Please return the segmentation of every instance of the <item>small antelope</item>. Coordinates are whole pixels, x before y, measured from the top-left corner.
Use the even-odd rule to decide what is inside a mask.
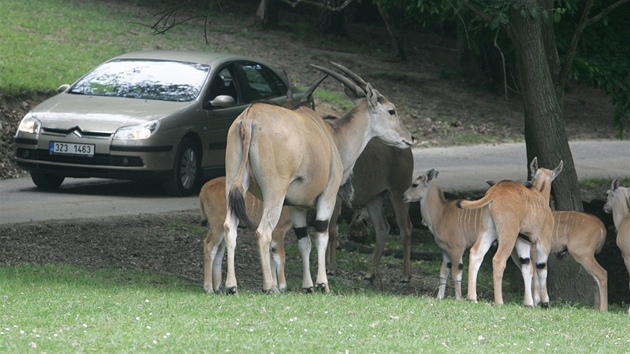
[[[619,178],[617,178],[611,183],[611,187],[607,192],[607,201],[603,208],[606,213],[612,213],[614,223],[617,234],[616,243],[621,252],[627,271],[630,275],[630,192],[629,188],[620,186]],[[628,314],[630,314],[630,306],[628,309]]]
[[[351,196],[351,189],[346,187],[356,160],[370,140],[375,137],[390,145],[405,149],[415,144],[412,137],[398,116],[395,105],[357,75],[341,65],[332,63],[346,75],[315,65],[311,66],[329,75],[342,83],[346,88],[345,92],[356,102],[355,107],[342,118],[332,121],[325,121],[311,109],[303,106],[293,110],[262,103],[255,103],[245,110],[233,123],[228,132],[226,151],[226,197],[228,201],[228,211],[224,224],[227,258],[226,290],[230,293],[237,293],[234,259],[238,225],[241,220],[252,230],[256,227],[247,216],[244,195],[249,190],[264,202],[261,220],[256,230],[263,276],[263,292],[277,292],[271,273],[269,249],[272,232],[278,222],[283,205],[288,205],[302,258],[304,273],[301,287],[307,291],[313,291],[314,287],[309,268],[311,243],[307,233],[305,213],[307,209],[316,209],[315,231],[318,267],[315,286],[326,293],[330,291],[326,274],[325,259],[329,235],[328,229],[338,193]]]
[[[477,274],[484,256],[494,241],[498,240],[498,248],[493,259],[493,270],[494,296],[496,304],[503,304],[502,289],[502,281],[507,259],[516,247],[520,260],[525,287],[524,306],[533,307],[532,286],[533,269],[530,262],[531,244],[519,240],[519,233],[527,235],[536,248],[536,260],[537,274],[542,292],[541,297],[543,307],[549,307],[549,300],[546,283],[547,273],[547,261],[551,246],[551,239],[553,228],[553,215],[549,205],[551,182],[562,170],[562,160],[556,169],[550,170],[538,167],[537,158],[534,158],[530,166],[534,181],[544,187],[540,190],[533,187],[526,187],[521,183],[513,181],[502,181],[491,187],[482,199],[475,201],[458,200],[457,206],[464,209],[476,209],[488,206],[490,211],[489,224],[493,232],[484,233],[483,237],[479,237],[470,251],[469,263],[468,300],[477,301],[476,284]]]
[[[489,227],[489,207],[484,207],[477,209],[461,209],[456,206],[455,201],[447,201],[436,180],[439,172],[431,169],[424,174],[415,179],[411,186],[403,195],[403,201],[409,203],[419,201],[423,223],[433,234],[436,242],[443,251],[443,260],[440,270],[440,282],[438,294],[438,298],[444,298],[447,280],[451,269],[455,288],[455,299],[462,299],[461,285],[463,269],[463,253],[468,249],[484,234],[492,231]]]
[[[204,241],[204,290],[209,293],[219,292],[222,282],[222,263],[225,251],[224,232],[223,224],[227,213],[227,204],[225,196],[226,182],[225,177],[219,177],[206,182],[203,186],[199,194],[201,224],[210,228]],[[285,263],[284,237],[292,226],[288,207],[283,207],[277,224],[272,233],[271,250],[271,266],[274,283],[280,291],[285,291],[287,286],[284,269]],[[249,217],[255,222],[259,222],[262,216],[263,202],[248,192],[245,197],[245,203]]]
[[[595,260],[595,255],[600,253],[605,241],[607,232],[604,223],[598,218],[592,215],[575,211],[553,211],[554,221],[550,253],[558,253],[569,252],[580,265],[582,265],[595,282],[597,289],[594,294],[594,303],[596,310],[607,311],[608,302],[607,287],[607,271]],[[533,278],[534,290],[533,294],[535,305],[540,302],[538,277]],[[522,267],[517,255],[514,250],[511,257],[518,267]],[[535,258],[533,247],[531,259]],[[491,187],[495,182],[488,181]],[[539,188],[543,186],[533,186]]]

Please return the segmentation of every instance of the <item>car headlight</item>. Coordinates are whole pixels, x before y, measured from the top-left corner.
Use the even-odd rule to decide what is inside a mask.
[[[124,127],[118,129],[114,135],[114,140],[139,140],[146,139],[153,135],[158,129],[160,124],[158,120],[152,121],[137,125]]]
[[[22,120],[19,125],[16,134],[16,136],[20,133],[38,134],[40,130],[41,126],[41,122],[30,114],[27,114]]]

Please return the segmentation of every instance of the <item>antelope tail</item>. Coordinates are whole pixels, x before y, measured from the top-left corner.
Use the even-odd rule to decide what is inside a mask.
[[[239,123],[239,134],[242,145],[242,150],[241,163],[235,181],[230,188],[228,196],[228,210],[236,215],[240,221],[250,230],[254,231],[256,227],[247,214],[244,196],[246,192],[243,186],[243,178],[245,170],[249,161],[249,153],[252,137],[252,121],[249,114],[249,107],[243,115],[243,119]]]
[[[458,200],[456,203],[457,207],[461,209],[478,209],[483,207],[489,204],[494,200],[493,196],[487,193],[484,197],[480,199],[475,201],[463,200]]]
[[[200,225],[203,226],[207,226],[208,224],[208,220],[207,215],[205,211],[204,203],[201,197],[200,200]]]
[[[599,239],[595,250],[595,254],[600,254],[601,251],[604,245],[606,238],[606,229],[601,229],[600,232]]]

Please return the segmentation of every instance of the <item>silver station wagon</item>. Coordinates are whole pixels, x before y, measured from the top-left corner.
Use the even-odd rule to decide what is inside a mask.
[[[60,187],[66,177],[93,177],[153,181],[161,183],[166,194],[181,196],[191,195],[203,179],[224,173],[226,139],[231,122],[251,103],[260,100],[271,100],[282,102],[286,99],[289,83],[284,74],[255,59],[225,54],[177,51],[146,51],[125,54],[109,60],[93,69],[73,84],[61,86],[57,95],[39,104],[22,119],[15,137],[17,165],[30,172],[33,182],[40,188],[52,189]],[[300,94],[296,93],[294,98],[299,100]]]

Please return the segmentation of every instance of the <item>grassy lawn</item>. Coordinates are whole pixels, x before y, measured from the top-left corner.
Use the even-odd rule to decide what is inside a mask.
[[[245,292],[235,296],[205,294],[199,287],[181,279],[128,270],[112,269],[89,270],[77,267],[36,265],[0,268],[0,352],[27,353],[89,352],[240,352],[273,353],[306,352],[351,352],[372,353],[395,352],[536,352],[547,351],[570,352],[626,352],[630,346],[627,315],[623,311],[599,313],[591,309],[562,306],[548,310],[524,308],[517,304],[494,306],[490,304],[410,296],[400,297],[366,293],[333,295],[290,293],[279,295],[263,295],[258,292]]]
[[[72,83],[91,68],[105,60],[130,51],[161,48],[166,49],[208,50],[203,37],[203,23],[188,23],[170,30],[167,35],[153,35],[149,29],[141,24],[150,25],[156,20],[144,9],[137,7],[130,1],[128,6],[115,6],[106,1],[50,0],[45,1],[29,0],[10,0],[0,2],[0,11],[3,15],[3,30],[0,39],[0,91],[7,95],[25,92],[50,92],[56,90],[61,83]],[[221,20],[217,13],[216,20]]]

